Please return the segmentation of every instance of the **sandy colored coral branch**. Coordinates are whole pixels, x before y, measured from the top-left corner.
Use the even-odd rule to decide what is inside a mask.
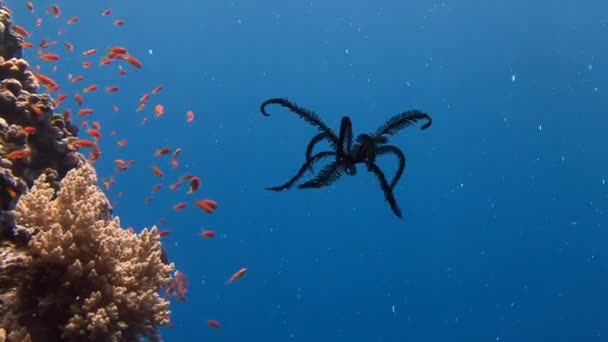
[[[169,302],[159,295],[159,291],[169,283],[174,266],[162,263],[160,238],[156,227],[135,234],[121,228],[119,219],[112,217],[110,203],[96,184],[96,172],[90,164],[86,164],[69,172],[60,184],[60,189],[57,194],[44,175],[37,179],[31,191],[22,196],[16,207],[15,216],[18,229],[26,231],[31,237],[26,249],[27,258],[26,273],[16,279],[11,310],[15,318],[14,327],[7,327],[16,334],[28,333],[34,341],[82,340],[103,341],[134,341],[141,335],[155,340],[157,327],[169,324]],[[0,278],[3,270],[0,266]]]

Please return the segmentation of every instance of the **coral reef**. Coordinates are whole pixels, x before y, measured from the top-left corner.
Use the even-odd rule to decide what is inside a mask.
[[[3,8],[0,12],[0,341],[135,341],[142,337],[158,341],[157,327],[169,324],[169,302],[159,295],[161,289],[169,284],[174,266],[163,261],[160,238],[156,227],[136,233],[121,228],[119,219],[112,216],[111,205],[100,188],[96,186],[97,177],[94,169],[72,143],[78,133],[68,115],[55,113],[55,101],[47,94],[37,94],[39,82],[52,89],[47,78],[30,70],[27,61],[20,59],[22,38],[12,30],[11,13]]]
[[[6,224],[10,219],[7,214],[14,206],[16,200],[41,174],[51,172],[56,174],[55,181],[59,181],[71,169],[80,165],[82,161],[76,149],[69,143],[78,130],[61,114],[54,114],[54,101],[48,94],[35,94],[39,86],[34,73],[28,70],[29,64],[24,60],[14,58],[6,61],[0,55],[0,158],[0,222],[5,223],[0,230],[0,240],[14,238],[10,224]],[[11,152],[27,151],[27,155],[11,158]]]
[[[17,227],[26,231],[31,237],[27,247],[9,252],[0,265],[0,277],[5,278],[12,283],[11,299],[6,306],[4,317],[12,317],[12,322],[1,322],[2,327],[9,327],[16,334],[26,331],[34,341],[82,340],[97,341],[134,341],[140,334],[154,340],[156,327],[169,324],[169,302],[159,295],[159,291],[171,282],[170,273],[174,267],[161,262],[160,235],[155,227],[136,234],[120,228],[119,218],[112,218],[108,201],[100,188],[95,185],[96,177],[95,171],[90,164],[84,163],[81,167],[71,170],[61,182],[57,193],[47,181],[46,175],[42,175],[35,183],[34,187],[19,200],[15,213]]]

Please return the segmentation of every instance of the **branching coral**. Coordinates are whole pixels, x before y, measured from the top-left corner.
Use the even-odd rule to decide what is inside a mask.
[[[96,185],[96,173],[92,166],[87,163],[70,171],[62,181],[58,193],[47,181],[47,176],[43,175],[36,181],[31,191],[21,197],[15,211],[16,224],[19,230],[25,230],[31,237],[26,249],[10,253],[21,256],[20,269],[27,268],[27,272],[19,273],[8,265],[0,264],[0,278],[11,275],[14,288],[9,310],[14,320],[11,327],[4,321],[2,327],[9,328],[14,335],[27,333],[35,341],[78,341],[82,340],[103,341],[132,341],[141,335],[156,340],[156,327],[169,324],[169,303],[159,295],[159,291],[169,283],[173,265],[164,264],[161,260],[161,244],[157,229],[144,230],[138,235],[120,228],[119,218],[112,218],[109,202],[101,190]]]

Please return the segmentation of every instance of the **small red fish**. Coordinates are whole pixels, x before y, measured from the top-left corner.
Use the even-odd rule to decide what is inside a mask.
[[[227,284],[233,283],[235,280],[239,279],[244,276],[247,271],[247,268],[241,268],[241,269],[234,273],[229,279],[226,283]]]
[[[154,166],[152,166],[152,170],[155,175],[161,178],[163,178],[164,174],[158,167]]]
[[[205,230],[201,232],[201,236],[207,238],[214,238],[215,236],[215,232],[212,230]]]
[[[185,296],[188,290],[188,284],[187,280],[183,272],[179,271],[175,271],[174,276],[169,286],[165,292],[165,297],[169,297],[172,293],[176,295],[176,301],[181,302],[186,300]]]
[[[195,192],[199,189],[200,185],[200,178],[193,176],[195,177],[190,178],[189,189],[187,193],[187,194],[191,194]]]
[[[179,203],[175,205],[174,206],[174,210],[178,211],[184,209],[187,205],[187,204],[182,202],[180,203]]]
[[[212,214],[217,207],[217,203],[214,201],[209,199],[205,199],[203,200],[199,200],[195,202],[197,206],[209,214]]]

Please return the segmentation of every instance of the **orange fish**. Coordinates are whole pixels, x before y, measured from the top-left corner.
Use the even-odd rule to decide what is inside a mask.
[[[34,104],[30,104],[31,109],[33,110],[35,114],[39,115],[39,116],[44,114],[44,112],[38,105]]]
[[[68,107],[67,110],[66,108],[62,114],[64,121],[71,121],[71,111]]]
[[[214,201],[209,199],[205,199],[203,200],[199,200],[195,202],[198,207],[203,210],[208,214],[212,214],[217,207],[217,203]]]
[[[200,183],[200,178],[196,177],[192,177],[190,180],[189,186],[189,190],[187,193],[187,194],[191,194],[195,192],[199,189]]]
[[[53,5],[48,9],[48,13],[53,13],[56,18],[58,18],[60,15],[60,10],[59,6],[55,5]]]
[[[39,47],[42,49],[46,49],[56,44],[58,42],[56,41],[47,41],[44,39],[42,39],[39,44]]]
[[[247,268],[241,268],[241,269],[234,273],[229,279],[226,283],[226,285],[231,283],[240,278],[244,276],[244,275],[247,271]]]
[[[165,147],[163,148],[157,149],[155,152],[155,156],[162,156],[167,154],[170,153],[171,149],[169,147]]]
[[[189,123],[193,121],[194,119],[194,112],[192,111],[187,111],[187,122]]]
[[[120,26],[124,25],[124,20],[120,19],[116,19],[115,21],[114,19],[114,25],[116,26]]]
[[[158,167],[154,166],[152,166],[152,170],[155,175],[161,178],[163,178],[164,174]]]
[[[142,67],[142,63],[137,59],[134,57],[130,55],[125,55],[123,58],[128,61],[131,65],[139,69],[140,68]]]
[[[96,49],[92,48],[94,49],[90,49],[83,52],[82,53],[83,56],[89,56],[96,53]]]
[[[67,94],[59,94],[57,99],[55,103],[55,108],[60,107],[63,102],[67,97]]]
[[[96,143],[92,141],[81,139],[79,139],[72,142],[72,145],[76,147],[92,147],[96,146]]]
[[[148,93],[146,93],[140,97],[139,102],[140,104],[145,103],[147,102],[150,96],[150,94]]]
[[[87,132],[90,135],[98,139],[101,139],[101,134],[98,130],[94,129],[88,129]]]
[[[79,111],[77,115],[79,117],[81,117],[92,114],[93,113],[93,109],[89,108],[84,108],[80,110]]]
[[[101,15],[106,16],[110,14],[111,14],[111,9],[106,9],[102,11]]]
[[[155,116],[158,117],[162,116],[164,113],[164,108],[161,104],[157,104],[155,107]]]
[[[119,54],[122,55],[127,54],[127,50],[125,47],[119,46],[113,46],[108,49],[109,53],[107,54],[111,55],[115,55]]]
[[[174,152],[171,159],[171,164],[173,167],[177,167],[179,165],[177,159],[177,158],[181,152],[181,148],[177,148]]]
[[[27,126],[28,127],[23,127],[21,130],[22,133],[26,135],[35,134],[37,130],[35,127]]]
[[[74,100],[76,101],[79,106],[82,106],[83,105],[84,101],[83,97],[79,94],[75,94],[74,96]]]
[[[201,232],[201,236],[207,238],[211,238],[215,237],[215,232],[212,230],[205,230]]]
[[[34,73],[34,74],[38,81],[42,83],[49,91],[58,90],[59,88],[58,84],[52,79],[50,77],[43,75],[39,73]]]
[[[182,202],[180,203],[179,203],[174,206],[174,210],[178,211],[185,208],[187,205],[188,204]]]
[[[27,148],[23,148],[25,149],[16,150],[11,152],[7,155],[7,158],[12,160],[15,159],[20,159],[25,158],[31,155],[31,150]]]
[[[20,35],[25,37],[29,37],[30,35],[30,33],[22,27],[14,24],[12,27],[14,31]]]
[[[8,192],[11,199],[15,199],[17,196],[17,192],[11,188],[8,188],[7,191]]]
[[[110,93],[111,92],[115,92],[119,90],[119,87],[115,85],[111,86],[106,87],[106,92]]]
[[[220,328],[220,324],[217,320],[211,319],[210,318],[207,322],[207,324],[211,327],[215,329],[219,329]]]
[[[80,19],[77,17],[73,17],[67,20],[67,24],[72,24],[78,21]]]
[[[92,85],[91,85],[83,89],[83,92],[86,93],[87,93],[97,90],[98,86],[94,84]]]
[[[56,61],[60,59],[58,55],[53,53],[45,53],[39,55],[39,58],[46,61]]]

